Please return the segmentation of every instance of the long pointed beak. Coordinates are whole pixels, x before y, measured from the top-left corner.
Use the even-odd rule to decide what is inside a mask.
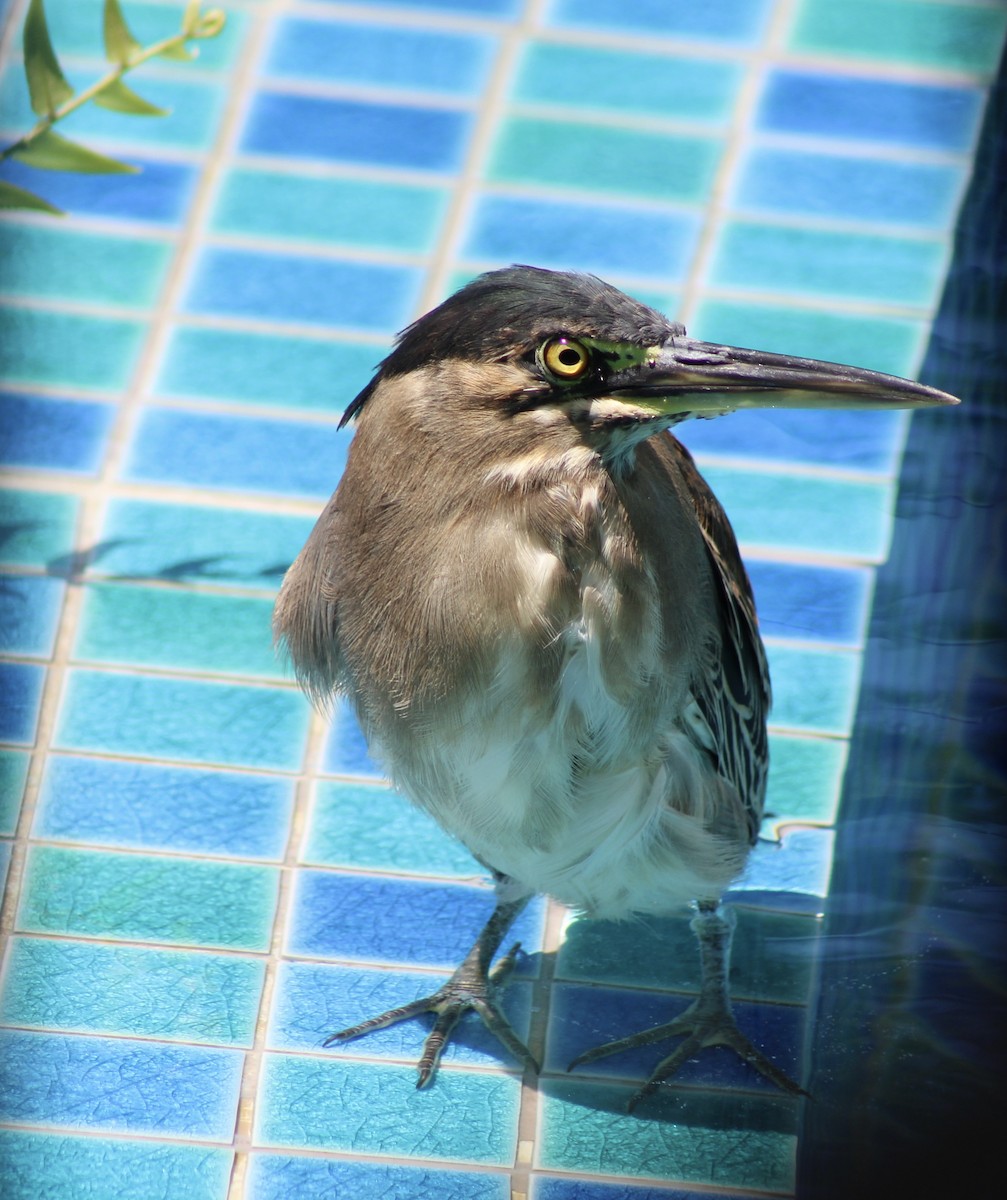
[[[827,362],[698,341],[678,336],[649,351],[644,362],[609,376],[607,392],[631,399],[656,414],[711,417],[743,408],[913,408],[959,404],[958,398],[923,384],[874,371]]]

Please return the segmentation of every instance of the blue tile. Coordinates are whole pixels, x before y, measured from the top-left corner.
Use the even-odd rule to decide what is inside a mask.
[[[302,696],[290,689],[252,687],[186,679],[73,669],[67,676],[55,742],[57,748],[284,771],[299,770],[310,712]]]
[[[761,37],[767,18],[768,0],[708,0],[701,4],[686,0],[640,0],[629,6],[621,0],[552,0],[547,17],[548,23],[561,26],[606,30],[620,33],[637,32],[651,36],[681,37],[732,43],[754,43]]]
[[[676,429],[676,435],[695,454],[812,464],[891,475],[896,472],[905,430],[906,413],[896,411],[808,410],[765,409],[736,412],[725,419],[691,421]]]
[[[373,778],[381,778],[383,774],[381,767],[372,760],[368,752],[366,741],[352,708],[347,702],[340,700],[334,706],[331,717],[329,733],[326,742],[322,769],[325,773]]]
[[[124,848],[146,848],[182,853],[273,860],[282,859],[287,841],[294,786],[291,779],[217,770],[213,771],[53,754],[48,757],[34,824],[34,837],[64,842],[91,843]]]
[[[100,537],[90,556],[91,574],[170,580],[176,582],[210,582],[261,589],[278,587],[282,577],[300,550],[314,525],[313,518],[124,499],[110,501]]]
[[[328,1200],[338,1196],[352,1197],[356,1200],[417,1200],[421,1197],[435,1197],[439,1200],[509,1200],[511,1193],[508,1178],[501,1174],[473,1173],[430,1166],[415,1166],[254,1152],[250,1159],[247,1200]]]
[[[85,1196],[90,1200],[120,1200],[124,1196],[162,1200],[222,1200],[226,1196],[234,1154],[229,1150],[149,1141],[128,1141],[110,1138],[0,1129],[0,1181],[3,1185],[5,1200],[64,1200]]]
[[[303,868],[298,874],[296,896],[290,922],[287,950],[292,954],[313,957],[330,957],[365,962],[413,963],[454,968],[468,952],[493,908],[493,893],[485,888],[340,874]],[[540,948],[542,904],[535,903],[519,918],[508,937],[511,942],[520,940],[528,954]]]
[[[360,966],[342,967],[337,965],[283,962],[280,969],[267,1044],[273,1049],[322,1053],[322,1043],[331,1033],[348,1028],[367,1018],[430,995],[448,977],[419,972],[372,970]],[[366,1040],[329,1047],[327,1052],[335,1057],[358,1052],[369,1058],[408,1060],[416,1057],[432,1022],[432,1016],[399,1023],[367,1035]],[[515,1060],[475,1014],[468,1014],[445,1050],[444,1062],[514,1067]],[[531,996],[529,984],[516,979],[502,990],[502,1005],[519,1037],[528,1038]]]
[[[420,272],[413,268],[326,259],[305,255],[286,255],[211,247],[202,254],[184,307],[191,312],[262,318],[380,332],[395,331],[409,320],[419,292]]]
[[[47,577],[5,575],[0,578],[0,651],[24,656],[49,658],[52,654],[65,591],[65,584],[60,580]]]
[[[29,745],[34,743],[43,683],[45,678],[44,668],[22,663],[0,663],[0,742]]]
[[[442,172],[453,172],[461,168],[472,119],[468,113],[441,109],[286,94],[263,90],[254,99],[241,142],[243,152]]]
[[[746,564],[756,597],[761,631],[764,636],[830,642],[847,645],[862,645],[866,634],[867,616],[873,581],[873,571],[862,567],[830,567],[749,558]]]
[[[730,888],[728,894],[748,903],[751,893],[762,893],[768,903],[779,905],[788,898],[794,911],[821,912],[824,899],[828,894],[835,836],[831,829],[793,828],[785,831],[780,842],[760,840],[753,851],[742,875]]]
[[[416,10],[463,14],[488,18],[504,18],[517,16],[523,9],[523,0],[371,0],[371,6],[396,9],[403,8]]]
[[[3,465],[94,474],[103,462],[108,434],[115,416],[113,405],[18,393],[5,393],[0,399],[0,461]]]
[[[484,36],[387,25],[369,25],[343,20],[336,22],[286,18],[276,22],[270,50],[265,61],[265,72],[302,79],[309,78],[461,96],[477,96],[485,84],[496,48],[496,39]]]
[[[760,130],[824,137],[855,139],[961,152],[971,149],[983,108],[984,92],[978,88],[943,86],[789,70],[778,70],[770,73],[758,111],[757,126]]]
[[[761,146],[751,151],[744,165],[734,196],[736,207],[759,209],[943,229],[951,223],[965,178],[966,167],[941,164],[898,162]]]
[[[16,830],[30,762],[30,754],[24,751],[10,750],[1,750],[0,755],[0,835],[13,835]]]
[[[627,1183],[605,1183],[585,1178],[549,1176],[537,1174],[532,1184],[531,1200],[709,1200],[710,1193],[677,1188],[669,1189],[663,1187],[655,1189],[642,1184]],[[717,1196],[722,1200],[750,1200],[750,1194],[744,1197],[739,1193],[718,1191]]]
[[[478,203],[464,249],[465,256],[499,263],[528,262],[547,267],[593,271],[603,275],[625,273],[672,280],[684,277],[698,236],[698,219],[689,214],[628,209],[620,206],[594,205],[502,196],[483,196]]]
[[[198,174],[195,165],[141,158],[131,154],[128,161],[140,168],[141,175],[97,175],[34,169],[11,160],[4,164],[0,176],[14,184],[34,192],[67,212],[114,219],[125,219],[163,225],[177,225],[191,203]]]
[[[125,1039],[48,1034],[9,1030],[0,1034],[0,1119],[10,1123],[179,1136],[229,1144],[232,1138],[240,1086],[242,1053],[221,1049],[158,1045]]]
[[[312,422],[281,421],[148,407],[143,410],[123,471],[123,479],[324,499],[331,494],[342,472],[352,432]]]

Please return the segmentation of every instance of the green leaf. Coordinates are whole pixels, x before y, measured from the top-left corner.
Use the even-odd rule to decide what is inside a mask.
[[[141,116],[168,116],[170,110],[153,104],[141,97],[120,80],[115,80],[93,96],[93,103],[100,107],[122,113]]]
[[[107,157],[60,136],[51,130],[46,130],[22,147],[12,152],[13,158],[38,168],[96,174],[138,173],[138,167]]]
[[[106,57],[110,62],[122,65],[127,65],[142,52],[142,47],[130,30],[123,14],[118,0],[105,0],[103,19],[104,41]]]
[[[25,20],[23,34],[24,66],[32,109],[38,116],[51,116],[61,104],[74,96],[74,90],[63,74],[51,42],[43,0],[31,0]]]
[[[54,215],[64,216],[63,211],[26,189],[21,188],[4,180],[0,180],[0,209],[24,209],[40,211],[44,211]]]
[[[165,48],[161,50],[158,56],[174,60],[190,61],[197,57],[195,51],[188,49],[184,43],[183,35],[179,35],[179,40],[170,42]]]

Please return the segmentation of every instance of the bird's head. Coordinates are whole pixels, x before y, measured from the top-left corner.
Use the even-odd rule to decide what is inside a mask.
[[[500,423],[522,423],[528,431],[567,430],[615,465],[631,460],[633,447],[651,434],[690,417],[711,418],[742,408],[911,408],[958,403],[955,397],[918,383],[864,369],[694,340],[686,336],[685,328],[594,276],[514,266],[481,275],[404,330],[372,381],[347,408],[342,423],[360,416],[377,394],[420,396],[431,409],[431,418],[490,415]],[[480,423],[481,436],[493,438],[494,427]]]

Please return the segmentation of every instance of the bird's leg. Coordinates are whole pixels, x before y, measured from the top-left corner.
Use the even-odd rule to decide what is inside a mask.
[[[728,977],[731,943],[735,920],[732,910],[721,910],[716,902],[699,902],[698,911],[690,923],[699,943],[701,963],[700,994],[683,1013],[670,1022],[597,1047],[578,1056],[570,1065],[570,1069],[612,1054],[680,1035],[685,1039],[660,1062],[647,1081],[634,1095],[629,1104],[629,1111],[674,1075],[685,1062],[707,1046],[725,1044],[783,1090],[794,1095],[809,1094],[754,1046],[737,1027],[728,992]]]
[[[508,929],[531,898],[526,896],[512,901],[500,901],[464,960],[445,984],[430,995],[384,1013],[328,1037],[325,1046],[350,1040],[428,1012],[435,1014],[434,1026],[425,1041],[422,1055],[417,1065],[418,1077],[417,1088],[426,1087],[435,1077],[441,1055],[456,1025],[468,1011],[476,1011],[487,1028],[517,1058],[538,1072],[538,1064],[514,1031],[495,998],[494,992],[514,967],[520,944],[516,942],[491,970],[490,963]]]

